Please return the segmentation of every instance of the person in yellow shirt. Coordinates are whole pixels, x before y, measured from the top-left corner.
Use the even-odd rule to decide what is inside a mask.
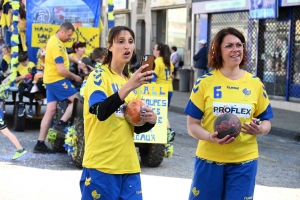
[[[170,106],[171,98],[172,100],[173,90],[172,80],[174,77],[174,66],[170,59],[171,53],[169,46],[165,44],[161,43],[156,43],[153,49],[153,55],[156,57],[155,62],[154,77],[151,81],[151,82],[155,82],[158,84],[163,84],[168,85],[168,107]],[[170,142],[174,140],[176,133],[172,129],[169,120],[168,121],[168,127],[167,125],[168,131],[168,137]]]
[[[188,133],[193,137],[198,140],[198,145],[196,153],[193,178],[189,196],[189,200],[207,200],[224,199],[228,200],[253,199],[255,180],[258,164],[258,149],[257,136],[261,136],[266,134],[270,131],[271,127],[270,119],[273,118],[273,112],[264,85],[258,77],[248,72],[243,69],[247,62],[247,54],[245,46],[246,40],[242,33],[234,28],[230,27],[221,30],[216,34],[209,49],[208,58],[208,66],[212,67],[214,70],[198,78],[191,93],[190,98],[184,112],[187,114],[187,123]],[[230,113],[236,115],[239,119],[242,125],[242,130],[236,138],[232,136],[228,135],[221,139],[218,136],[218,132],[214,132],[214,123],[217,117],[226,113]]]
[[[86,54],[86,43],[84,42],[76,41],[78,42],[74,42],[72,46],[73,53],[69,54],[69,59],[71,63],[72,61],[72,66],[75,74],[81,74],[79,73],[87,74],[88,72],[88,66],[83,64],[82,61],[82,60],[84,57],[88,57]]]
[[[25,105],[23,101],[23,97],[26,89],[29,91],[28,95],[29,99],[29,108],[26,114],[27,114],[28,118],[33,116],[33,112],[32,108],[34,97],[34,93],[30,92],[32,87],[33,85],[32,80],[33,82],[33,78],[36,73],[36,68],[34,63],[29,61],[28,57],[27,52],[20,52],[18,56],[18,60],[20,64],[18,65],[17,70],[17,74],[16,81],[18,85],[18,91],[19,103],[18,116],[21,117],[24,115],[25,111]]]
[[[84,129],[85,149],[83,161],[83,169],[80,181],[80,187],[82,196],[81,200],[89,200],[101,198],[106,199],[142,200],[142,194],[140,174],[140,165],[133,138],[134,132],[138,134],[149,131],[156,124],[157,116],[150,107],[144,107],[140,114],[146,123],[144,126],[134,126],[128,123],[124,116],[124,106],[138,97],[134,94],[133,90],[148,82],[153,76],[153,71],[142,72],[148,65],[143,66],[130,77],[126,66],[128,65],[135,47],[135,38],[134,33],[130,28],[123,26],[116,26],[110,30],[108,38],[108,52],[101,68],[98,68],[91,72],[87,80],[84,96]]]
[[[34,148],[34,153],[54,153],[56,152],[46,146],[44,142],[53,117],[56,112],[57,102],[68,99],[70,102],[63,116],[53,128],[59,135],[64,137],[65,132],[64,131],[66,124],[72,113],[74,99],[78,92],[72,84],[71,79],[78,83],[82,83],[82,79],[77,75],[69,71],[69,61],[67,51],[64,43],[70,40],[75,30],[73,25],[69,22],[64,22],[60,27],[57,33],[49,38],[46,47],[45,64],[43,81],[46,86],[47,105],[45,113],[41,123],[40,132],[37,143]]]
[[[19,47],[19,51],[25,52],[27,51],[26,36],[26,14],[25,5],[22,3],[20,3],[19,14],[19,24],[18,22],[19,36],[20,42]]]
[[[12,11],[11,0],[2,0],[1,3],[0,7],[1,15],[0,24],[2,28],[4,28],[5,39],[5,43],[6,45],[10,45],[11,37],[12,34],[10,30],[12,14]]]
[[[10,46],[6,45],[2,48],[2,52],[3,58],[1,64],[1,70],[2,74],[0,80],[1,82],[6,78],[8,74],[10,74],[11,58],[11,50]]]

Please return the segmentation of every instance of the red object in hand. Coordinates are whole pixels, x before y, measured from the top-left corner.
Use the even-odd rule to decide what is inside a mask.
[[[236,115],[230,113],[226,113],[217,117],[217,118],[214,123],[214,130],[219,133],[218,134],[217,137],[220,139],[224,138],[226,135],[230,135],[232,137],[237,137],[241,131],[241,123],[239,119]]]
[[[140,110],[142,106],[147,106],[147,104],[141,100],[133,100],[127,105],[124,113],[126,120],[131,124],[135,126],[141,126],[145,124],[144,120],[141,118],[141,114]]]

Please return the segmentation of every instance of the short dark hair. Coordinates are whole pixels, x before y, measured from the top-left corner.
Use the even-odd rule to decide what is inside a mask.
[[[21,62],[27,61],[28,57],[28,56],[27,52],[19,52],[18,57],[18,61]]]
[[[171,48],[173,51],[177,51],[177,47],[176,46],[172,46]]]
[[[240,39],[242,43],[246,44],[245,43],[245,38],[241,32],[234,28],[230,27],[222,29],[215,35],[210,45],[208,56],[208,66],[212,68],[219,69],[223,66],[223,59],[221,53],[221,45],[225,36],[229,35],[233,35]],[[239,66],[239,68],[243,68],[247,61],[246,54],[246,49],[244,46],[243,51],[243,58]]]
[[[106,51],[106,49],[105,48],[97,47],[99,48],[95,48],[92,53],[91,58],[92,56],[92,60],[97,60],[95,59],[102,58],[104,55],[105,57]]]
[[[64,22],[62,25],[61,23],[60,30],[68,30],[66,31],[71,30],[74,32],[75,30],[74,25],[73,27],[72,23],[68,22]]]

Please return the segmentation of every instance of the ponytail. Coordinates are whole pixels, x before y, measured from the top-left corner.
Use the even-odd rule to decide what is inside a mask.
[[[157,50],[159,50],[160,54],[160,55],[163,59],[163,61],[165,65],[169,70],[171,66],[170,56],[171,54],[169,46],[162,43],[157,43]]]

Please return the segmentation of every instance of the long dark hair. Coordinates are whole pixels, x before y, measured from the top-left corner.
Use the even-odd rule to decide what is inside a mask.
[[[19,9],[20,18],[22,19],[26,19],[26,15],[25,4],[24,5],[21,1]]]
[[[170,57],[171,54],[169,46],[165,44],[161,43],[157,43],[156,46],[157,44],[157,49],[155,49],[159,51],[159,54],[163,59],[164,64],[170,69],[171,66]]]
[[[112,46],[114,41],[118,36],[121,32],[122,31],[128,31],[131,35],[134,41],[135,41],[135,35],[133,31],[133,30],[128,27],[124,26],[116,26],[111,29],[108,36],[108,42],[107,53],[105,58],[103,62],[103,64],[108,64],[110,70],[111,68],[111,63],[113,56],[112,52],[108,51],[108,49]],[[127,66],[131,63],[129,62],[128,64],[127,62],[123,70],[122,74],[128,78],[129,78],[129,71]]]

